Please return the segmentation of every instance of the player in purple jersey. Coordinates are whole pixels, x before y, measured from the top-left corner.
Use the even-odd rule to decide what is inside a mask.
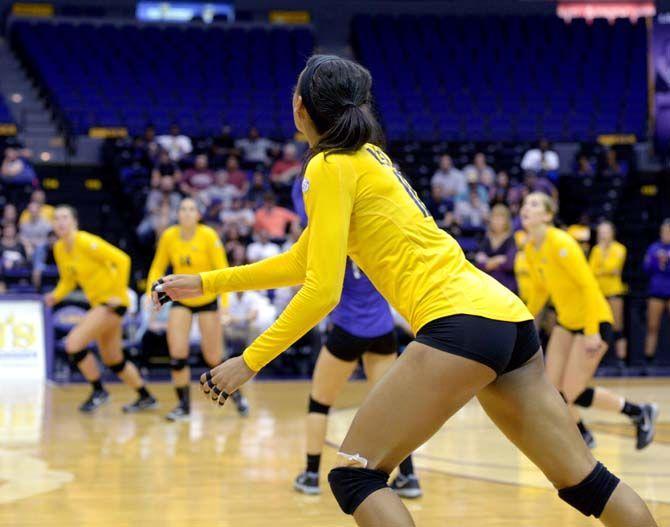
[[[652,364],[655,358],[661,321],[663,314],[666,309],[670,310],[670,218],[663,221],[660,227],[660,239],[652,244],[647,250],[644,261],[644,269],[649,276],[647,320],[647,332],[645,346],[645,354],[648,364]]]
[[[327,418],[330,408],[361,360],[369,382],[372,386],[383,376],[393,363],[397,355],[397,345],[393,318],[388,303],[377,291],[369,280],[352,261],[348,258],[340,303],[329,315],[329,331],[326,343],[319,354],[313,375],[307,418],[307,455],[306,468],[295,480],[294,487],[297,491],[307,494],[320,494],[319,473],[321,454],[327,430]],[[416,498],[422,495],[418,479],[414,473],[411,455],[400,464],[398,475],[390,485],[401,497]],[[302,178],[298,176],[294,183],[292,194],[295,209],[305,228],[307,222],[301,190]]]

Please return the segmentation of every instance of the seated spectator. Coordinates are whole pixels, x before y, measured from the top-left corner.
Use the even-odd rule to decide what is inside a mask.
[[[253,173],[251,184],[247,196],[247,200],[250,206],[254,208],[257,208],[261,206],[265,197],[271,190],[269,183],[267,179],[262,171],[257,171]]]
[[[240,195],[245,195],[249,190],[249,180],[247,172],[241,169],[240,168],[239,162],[237,157],[231,155],[226,162],[226,170],[228,183],[234,186],[238,189]]]
[[[27,209],[28,215],[28,219],[20,224],[19,234],[20,238],[26,249],[29,257],[32,257],[37,247],[46,243],[48,234],[52,231],[52,224],[41,216],[41,207],[39,203],[35,201],[31,201],[28,205]]]
[[[17,221],[18,215],[16,207],[13,203],[8,203],[4,206],[3,211],[1,223],[3,227],[4,226],[9,224],[16,225]]]
[[[271,239],[280,240],[284,241],[289,225],[294,224],[299,225],[299,217],[294,213],[287,209],[277,206],[274,194],[270,192],[264,196],[264,205],[256,211],[255,217],[254,232],[259,233],[266,230]]]
[[[481,201],[488,203],[489,201],[489,190],[485,185],[480,182],[478,173],[473,167],[464,169],[464,172],[467,183],[465,192],[456,196],[455,202],[464,201],[469,201],[470,191],[475,189]]]
[[[480,152],[475,154],[473,160],[473,164],[467,166],[463,169],[466,174],[471,171],[475,171],[477,176],[478,183],[484,186],[488,189],[494,185],[495,177],[495,171],[487,164],[485,155]]]
[[[234,227],[241,238],[248,238],[251,234],[255,221],[255,216],[252,209],[244,206],[244,201],[239,197],[234,197],[231,202],[230,208],[222,210],[220,220],[225,230]]]
[[[53,249],[54,245],[58,239],[54,232],[50,231],[47,236],[47,240],[44,244],[37,246],[33,255],[33,269],[32,282],[37,291],[41,291],[44,274],[49,273],[55,278],[58,274]]]
[[[4,185],[8,200],[17,205],[23,207],[26,203],[26,188],[36,182],[36,175],[32,167],[27,161],[28,150],[20,151],[15,148],[7,148],[0,169],[0,179]]]
[[[524,180],[524,184],[528,191],[529,192],[540,192],[551,196],[555,202],[558,202],[558,190],[547,178],[537,175],[537,173],[529,171],[525,173]]]
[[[627,164],[623,162],[619,162],[616,150],[612,149],[608,149],[606,153],[605,160],[605,165],[602,172],[603,176],[608,177],[625,177],[628,171]]]
[[[152,124],[147,124],[143,133],[142,138],[142,145],[146,152],[148,159],[153,161],[157,158],[160,150],[156,135],[155,128]]]
[[[514,266],[517,249],[511,226],[511,218],[509,209],[504,204],[497,204],[492,209],[486,235],[475,258],[475,262],[477,266],[491,275],[513,292],[518,291],[514,272]]]
[[[221,212],[230,207],[231,201],[235,198],[239,197],[240,193],[237,187],[229,183],[228,178],[228,173],[224,171],[219,171],[215,177],[215,183],[201,191],[198,195],[198,198],[207,208],[215,202],[221,205]]]
[[[297,147],[292,143],[286,143],[283,148],[283,153],[281,158],[273,163],[270,173],[270,180],[273,186],[282,187],[291,187],[294,178],[300,174],[302,167],[302,163],[297,157]]]
[[[170,158],[175,162],[179,162],[192,152],[193,148],[191,140],[188,136],[181,134],[179,126],[175,123],[170,125],[169,134],[158,136],[157,142],[160,147],[168,152]]]
[[[251,127],[247,137],[236,141],[235,145],[241,152],[243,161],[251,165],[255,165],[259,164],[268,165],[270,160],[268,151],[276,146],[273,142],[266,138],[261,137],[257,127]]]
[[[207,189],[214,184],[215,180],[214,172],[208,167],[208,157],[204,154],[200,154],[195,157],[194,167],[185,171],[184,176],[180,185],[181,191],[186,195],[195,198],[201,192]]]
[[[453,166],[452,158],[448,155],[443,155],[440,159],[440,164],[438,169],[434,174],[431,180],[432,197],[437,201],[448,200],[454,201],[456,196],[467,193],[467,184],[465,176],[462,172]]]
[[[234,226],[227,228],[224,232],[224,239],[226,240],[224,246],[230,266],[244,265],[246,262],[246,248],[240,238],[239,234]]]
[[[224,327],[224,333],[227,338],[234,341],[239,341],[244,348],[273,323],[277,315],[276,310],[265,295],[255,291],[234,292],[229,295],[229,304],[222,320]]]
[[[212,145],[212,154],[213,166],[219,167],[224,165],[226,159],[232,155],[239,155],[238,151],[235,147],[235,141],[232,135],[232,130],[230,125],[223,125],[221,129],[221,134],[213,138]]]
[[[579,156],[577,163],[576,175],[582,177],[592,177],[595,173],[593,166],[586,155],[583,154]]]
[[[512,187],[508,173],[504,170],[498,172],[494,186],[489,195],[489,201],[491,205],[500,204],[506,204],[510,201],[509,196]]]
[[[181,180],[182,174],[176,162],[171,159],[169,153],[161,149],[157,160],[151,172],[151,188],[159,188],[161,178],[165,176],[169,176],[178,184]]]
[[[14,270],[23,269],[28,267],[28,261],[27,252],[20,240],[17,234],[16,226],[12,224],[5,224],[2,230],[2,237],[0,240],[0,263],[3,274],[9,271]]]
[[[454,211],[455,220],[462,228],[474,229],[483,228],[489,215],[489,206],[487,201],[482,199],[477,189],[471,186],[468,200],[460,200],[456,203]]]
[[[163,230],[177,221],[177,213],[181,199],[181,195],[174,190],[174,180],[169,176],[161,177],[160,184],[160,188],[151,190],[147,198],[145,209],[145,216],[137,229],[137,235],[144,244],[151,239],[152,233],[157,240]]]
[[[256,240],[247,247],[246,256],[248,263],[254,263],[259,261],[276,255],[281,252],[280,246],[271,241],[268,232],[265,230],[260,230],[256,236]]]
[[[46,204],[46,196],[43,190],[38,189],[33,192],[30,199],[30,203],[35,202],[39,205],[39,214],[42,219],[50,223],[53,221],[54,207],[50,205]],[[20,225],[30,220],[29,206],[21,214],[19,218],[19,225]]]
[[[429,212],[436,220],[444,218],[449,213],[454,211],[454,200],[445,196],[443,190],[439,185],[434,187],[434,184],[431,188],[431,194],[430,198],[426,200],[426,205]]]
[[[527,151],[524,155],[521,162],[521,168],[525,171],[532,171],[545,176],[552,180],[556,179],[558,175],[559,165],[559,158],[557,153],[551,149],[548,140],[543,138],[539,142],[538,146]]]

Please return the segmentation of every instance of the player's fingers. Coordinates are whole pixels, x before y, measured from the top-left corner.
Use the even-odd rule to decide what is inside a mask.
[[[201,378],[201,387],[202,391],[206,394],[210,394],[209,393],[214,386],[214,384],[212,380],[212,376],[210,371],[207,371]]]

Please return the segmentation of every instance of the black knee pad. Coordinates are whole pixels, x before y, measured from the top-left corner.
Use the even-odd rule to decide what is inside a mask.
[[[591,406],[593,402],[595,392],[593,388],[588,387],[575,399],[574,404],[582,407],[587,408]]]
[[[330,409],[330,405],[325,405],[315,400],[310,396],[309,401],[308,409],[308,413],[317,413],[321,414],[328,415]]]
[[[122,361],[116,364],[108,365],[111,371],[117,374],[121,373],[124,369],[126,365],[126,361],[125,357]]]
[[[563,500],[586,516],[593,516],[598,519],[603,511],[610,497],[620,481],[616,476],[609,472],[605,466],[598,462],[596,466],[593,470],[582,482],[575,486],[559,490],[559,497]]]
[[[68,358],[71,364],[75,366],[76,366],[85,359],[88,355],[89,351],[87,350],[83,350],[75,353],[68,354]]]
[[[182,359],[171,359],[170,362],[170,366],[172,371],[180,371],[187,367],[188,365],[188,359]]]
[[[353,514],[360,504],[371,494],[381,489],[386,488],[389,475],[382,471],[363,468],[339,467],[331,470],[328,476],[328,479],[332,492],[342,511],[347,514]]]

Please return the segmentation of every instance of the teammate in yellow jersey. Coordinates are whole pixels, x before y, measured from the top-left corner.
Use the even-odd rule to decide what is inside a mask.
[[[128,288],[131,264],[130,256],[99,237],[78,229],[77,212],[70,206],[58,206],[54,212],[54,230],[59,239],[54,246],[54,255],[60,277],[56,289],[45,296],[45,304],[52,306],[60,302],[77,287],[81,288],[91,307],[81,321],[70,331],[65,340],[65,349],[72,363],[77,366],[93,389],[91,395],[80,407],[81,412],[91,412],[109,400],[109,395],[102,385],[100,371],[94,356],[89,353],[88,347],[92,340],[96,342],[103,362],[130,387],[138,391],[139,396],[136,401],[123,407],[124,412],[135,412],[157,407],[157,402],[146,389],[145,384],[136,366],[124,357],[122,346],[122,319],[129,305]]]
[[[521,209],[522,224],[528,235],[528,241],[524,249],[532,281],[528,305],[532,314],[538,316],[550,298],[557,312],[557,325],[553,328],[547,347],[547,373],[549,378],[561,392],[568,403],[584,407],[594,406],[599,409],[626,414],[637,428],[637,448],[641,449],[649,445],[653,438],[658,410],[654,404],[635,404],[603,388],[592,389],[588,386],[602,358],[612,342],[612,313],[589,267],[582,249],[576,240],[569,234],[551,225],[556,211],[554,201],[546,194],[535,192],[527,196]],[[591,447],[595,446],[595,440],[575,411],[574,415],[585,442]]]
[[[602,293],[606,298],[612,310],[614,321],[613,325],[615,350],[617,358],[622,361],[626,359],[627,353],[627,342],[623,333],[624,315],[624,296],[626,292],[626,287],[622,280],[622,275],[627,253],[626,247],[615,239],[615,229],[612,223],[608,221],[602,221],[597,228],[597,243],[592,249],[589,256],[589,265],[595,276]]]
[[[173,302],[170,309],[167,330],[167,336],[173,382],[179,403],[166,417],[170,421],[184,420],[190,417],[190,369],[188,365],[189,347],[189,338],[193,316],[197,315],[201,338],[201,350],[206,364],[211,368],[221,363],[223,358],[223,336],[218,293],[211,293],[202,296]],[[196,273],[229,267],[226,256],[220,239],[214,230],[199,223],[201,216],[196,203],[192,198],[186,198],[181,201],[178,213],[178,225],[170,227],[161,235],[150,270],[147,283],[151,284],[160,278],[169,265],[175,273]],[[240,414],[248,415],[248,403],[239,391],[235,397]],[[227,295],[221,295],[221,305],[227,307]],[[148,297],[152,293],[149,286]]]
[[[409,454],[434,434],[444,422],[475,395],[500,429],[539,466],[558,489],[560,497],[585,514],[599,516],[606,526],[649,527],[657,525],[639,496],[594,459],[573,424],[567,406],[545,376],[539,341],[531,316],[520,299],[495,280],[468,263],[456,241],[438,227],[419,199],[379,146],[378,126],[371,112],[371,78],[367,69],[339,57],[318,55],[311,57],[299,78],[293,100],[295,126],[305,135],[312,151],[302,185],[309,225],[289,252],[257,263],[198,275],[172,275],[155,284],[154,304],[215,292],[303,285],[275,323],[237,358],[229,360],[201,377],[203,391],[217,404],[224,404],[227,397],[255,375],[261,368],[322,319],[339,301],[348,253],[374,285],[410,324],[417,337],[369,393],[354,419],[338,454],[339,466],[329,473],[330,487],[344,513],[352,514],[359,526],[414,526],[409,512],[387,485],[388,474]]]

